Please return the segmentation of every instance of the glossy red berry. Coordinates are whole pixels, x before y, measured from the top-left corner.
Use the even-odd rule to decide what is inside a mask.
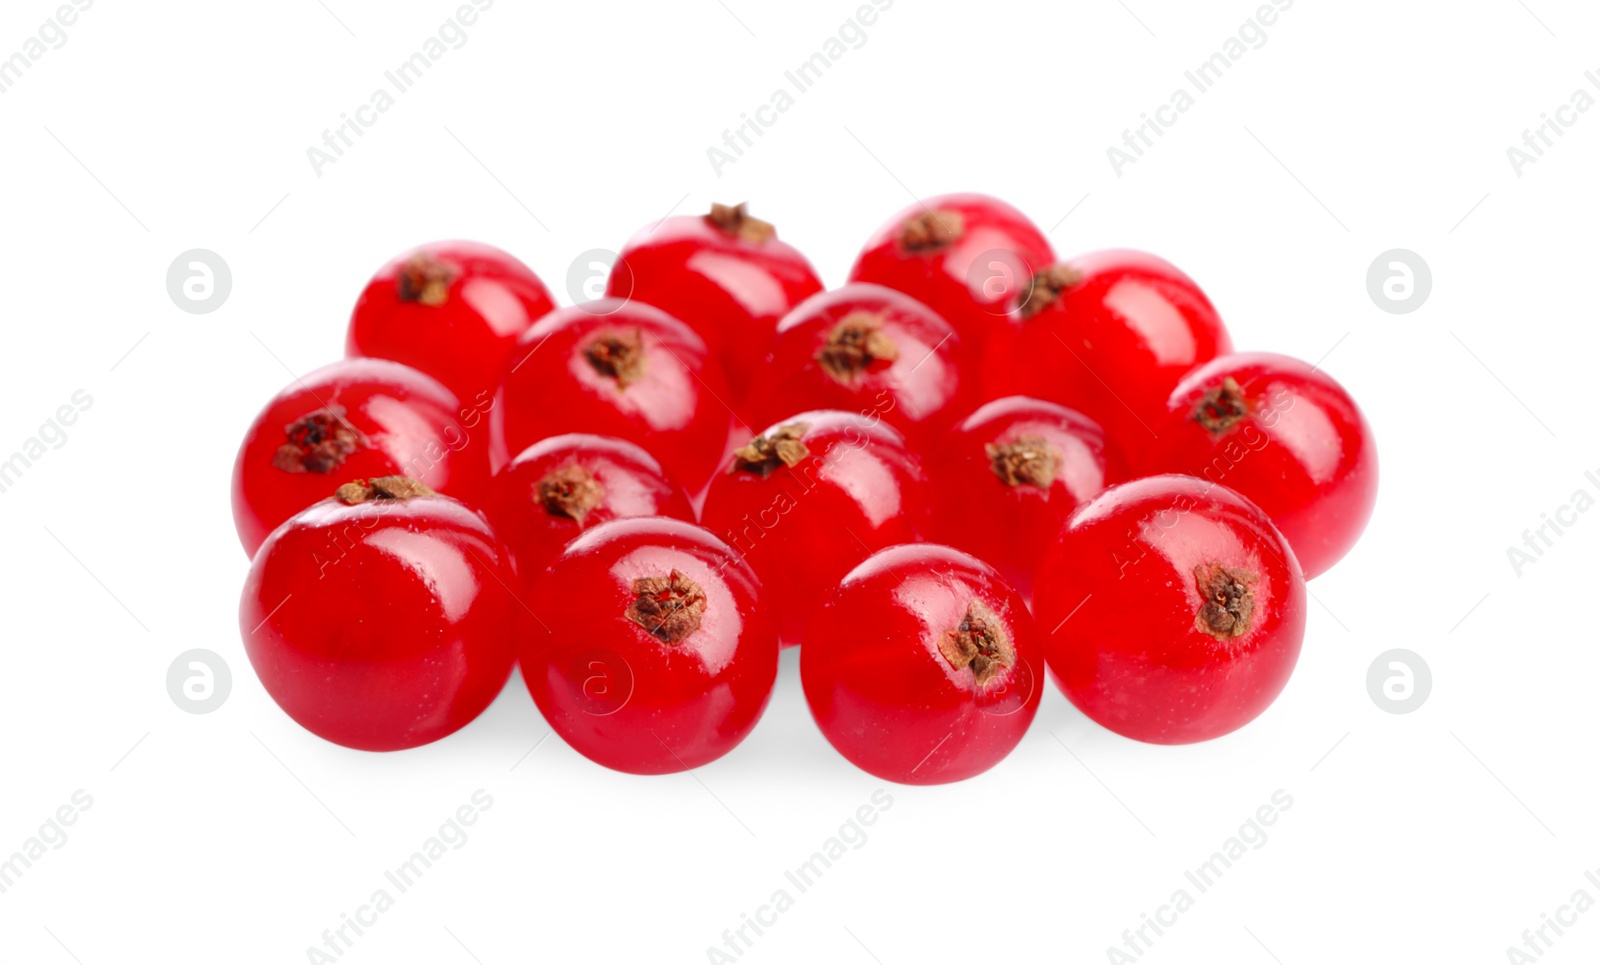
[[[751,399],[758,423],[769,423],[797,410],[826,408],[877,413],[916,443],[944,430],[965,411],[967,401],[960,340],[947,323],[915,299],[881,285],[853,284],[809,298],[779,323],[768,370],[761,374]]]
[[[396,750],[425,744],[449,735],[469,723],[491,703],[508,679],[514,656],[511,636],[520,606],[509,588],[514,577],[497,539],[481,514],[400,476],[345,483],[334,497],[315,504],[273,532],[252,562],[240,605],[240,627],[246,652],[265,689],[287,714],[308,730],[334,743],[363,750]]]
[[[524,584],[534,578],[581,532],[613,519],[659,515],[694,522],[694,512],[682,487],[668,478],[656,460],[641,448],[623,440],[584,434],[553,436],[527,448],[493,478],[483,507],[511,554]]]
[[[1186,476],[1164,474],[1110,488],[1076,512],[1038,571],[1034,605],[1050,671],[1072,703],[1096,722],[1124,736],[1151,743],[1178,744],[1207,740],[1232,732],[1259,716],[1285,687],[1300,652],[1306,620],[1306,592],[1301,570],[1287,542],[1262,511],[1229,489]]]
[[[751,381],[764,363],[778,321],[796,305],[824,288],[810,263],[796,248],[779,240],[772,225],[748,215],[743,204],[731,206],[715,204],[709,214],[673,217],[639,231],[623,248],[608,280],[607,294],[613,298],[642,300],[685,322],[704,339],[729,379],[735,400],[744,400]]]
[[[1102,425],[1113,442],[1130,454],[1154,440],[1155,427],[1170,392],[1188,370],[1232,349],[1229,337],[1217,312],[1199,287],[1173,265],[1155,256],[1136,251],[1110,250],[1088,254],[1042,271],[1015,309],[1012,325],[991,340],[983,369],[991,396],[1021,394],[1054,401],[1084,413]]]
[[[1107,444],[1102,428],[1083,415],[1055,404],[1015,395],[983,405],[926,450],[925,465],[935,499],[931,537],[966,551],[995,566],[1019,589],[1030,590],[1034,571],[1073,511],[1112,483],[1127,477],[1121,455]]]
[[[492,438],[507,457],[551,435],[580,432],[626,439],[647,450],[692,493],[700,490],[722,459],[731,420],[724,377],[700,337],[678,320],[643,302],[604,299],[550,313],[522,336],[511,359],[491,416]]]
[[[767,705],[777,674],[778,648],[775,628],[754,573],[722,541],[692,523],[662,518],[634,518],[602,523],[575,539],[534,583],[529,604],[545,628],[528,634],[521,649],[522,673],[538,706],[554,730],[585,757],[616,770],[644,774],[676,772],[702,766],[729,752],[751,732]]]
[[[378,271],[357,301],[348,328],[346,354],[350,357],[377,357],[401,362],[437,378],[467,403],[490,400],[498,384],[504,363],[518,336],[556,306],[542,282],[526,265],[504,251],[474,242],[450,241],[425,245],[404,253]]]
[[[1002,201],[979,194],[954,194],[924,200],[901,211],[871,237],[850,273],[850,281],[886,285],[918,299],[951,324],[971,352],[981,347],[991,330],[1003,326],[1011,302],[1027,288],[1030,278],[1056,261],[1046,236],[1021,212]]]
[[[238,452],[233,473],[232,500],[235,525],[246,552],[252,555],[274,528],[351,479],[401,474],[410,476],[439,491],[473,503],[480,498],[488,478],[487,400],[482,409],[464,406],[438,381],[398,363],[374,359],[349,359],[318,369],[282,390],[254,419]]]
[[[764,600],[773,608],[784,644],[799,644],[806,619],[848,571],[876,550],[917,539],[927,522],[929,496],[922,468],[897,431],[871,417],[840,411],[814,411],[797,414],[771,427],[736,451],[727,469],[712,481],[703,510],[702,521],[746,559],[762,580]]]
[[[1265,511],[1292,546],[1308,580],[1328,570],[1354,546],[1370,518],[1376,499],[1378,478],[1376,442],[1360,410],[1339,383],[1308,363],[1280,355],[1253,353],[1222,356],[1189,374],[1171,394],[1164,420],[1156,426],[1159,436],[1146,457],[1146,472],[1179,472],[1201,477],[1239,492]]]
[[[813,716],[830,743],[851,762],[879,778],[909,784],[936,784],[966,779],[993,767],[1019,743],[1039,708],[1041,656],[1034,623],[1020,595],[992,567],[957,550],[934,544],[912,544],[879,551],[851,571],[831,594],[807,629],[800,659],[803,688]]]

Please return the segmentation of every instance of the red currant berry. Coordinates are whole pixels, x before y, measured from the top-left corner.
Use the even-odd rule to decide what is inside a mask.
[[[771,427],[736,451],[727,472],[711,481],[702,515],[703,523],[746,558],[762,580],[764,600],[773,608],[784,644],[799,644],[805,621],[828,593],[849,570],[876,550],[917,539],[926,524],[929,498],[923,471],[898,432],[875,419],[841,411],[804,412]]]
[[[777,323],[793,307],[824,288],[810,263],[797,249],[779,240],[772,225],[747,215],[744,205],[730,206],[715,204],[706,216],[676,216],[638,232],[623,249],[609,278],[607,294],[620,299],[636,298],[665,311],[692,327],[708,344],[729,379],[735,400],[744,400],[751,380],[765,361]]]
[[[472,722],[493,700],[507,681],[513,661],[512,635],[520,606],[509,589],[513,576],[496,536],[481,515],[402,476],[342,484],[336,495],[305,510],[271,534],[252,563],[240,604],[240,626],[246,652],[267,693],[299,724],[328,741],[363,750],[397,750],[433,742]]]
[[[1107,443],[1102,429],[1085,416],[1055,404],[1025,397],[1008,397],[980,407],[929,449],[925,463],[934,496],[932,537],[975,555],[997,567],[1014,584],[1025,592],[1031,587],[1032,573],[1074,509],[1126,474],[1121,456]]]
[[[1336,381],[1307,363],[1279,355],[1254,353],[1222,356],[1189,374],[1170,395],[1165,419],[1156,426],[1159,438],[1148,455],[1146,472],[1182,472],[1229,486],[1262,508],[1288,540],[1309,579],[1327,571],[1355,545],[1373,511],[1377,490],[1377,452],[1372,433],[1356,404]]]
[[[1099,421],[1113,442],[1127,452],[1154,439],[1154,426],[1174,385],[1192,368],[1232,349],[1229,337],[1215,309],[1197,285],[1168,261],[1136,251],[1110,250],[1089,254],[1041,272],[1014,311],[1014,324],[991,340],[983,371],[989,380],[988,395],[1022,394],[1057,402]]]
[[[488,478],[487,444],[474,442],[458,420],[476,426],[480,413],[462,409],[455,396],[434,379],[398,363],[374,359],[353,359],[333,363],[294,382],[268,403],[252,423],[239,450],[233,473],[233,511],[237,532],[247,553],[253,555],[271,530],[350,479],[401,474],[415,478],[430,487],[473,503],[479,498]]]
[[[506,456],[547,437],[572,431],[620,438],[642,446],[691,492],[699,492],[722,458],[731,420],[724,377],[699,336],[667,313],[643,303],[603,299],[555,311],[523,334],[514,352],[491,415],[491,438]]]
[[[1233,491],[1187,476],[1168,475],[1145,478],[1109,489],[1078,510],[1039,568],[1034,605],[1050,671],[1072,703],[1092,719],[1120,735],[1151,743],[1180,744],[1216,738],[1244,726],[1264,711],[1284,688],[1299,656],[1306,622],[1306,588],[1293,551],[1263,512]]]
[[[850,281],[883,284],[918,299],[950,323],[971,352],[982,346],[990,330],[1002,325],[1011,302],[1027,287],[1030,278],[1056,261],[1045,235],[1023,213],[997,199],[977,194],[955,194],[925,200],[905,209],[878,230],[865,246],[850,274]]]
[[[853,284],[809,298],[779,323],[770,367],[754,390],[753,405],[759,422],[773,422],[789,413],[812,407],[877,413],[917,443],[948,427],[964,410],[967,398],[960,364],[961,342],[947,323],[915,299],[880,285]]]
[[[621,440],[581,433],[550,437],[526,449],[492,479],[484,509],[512,555],[524,585],[542,571],[573,537],[598,524],[620,518],[659,515],[694,522],[694,512],[683,489],[665,475],[658,462],[640,447]]]
[[[585,757],[612,769],[641,774],[677,772],[701,766],[728,753],[750,733],[766,707],[776,678],[778,659],[776,631],[754,573],[722,541],[692,523],[662,518],[635,518],[607,522],[583,533],[534,581],[530,604],[548,632],[534,630],[523,643],[520,665],[533,698],[553,729]]]
[[[519,335],[556,306],[540,279],[518,259],[491,246],[454,240],[421,246],[394,259],[372,278],[356,304],[349,324],[346,353],[350,357],[375,357],[399,361],[437,378],[467,403],[487,402],[498,384],[507,357]]]
[[[1018,744],[1035,716],[1041,696],[1036,672],[1043,662],[1033,621],[1019,593],[990,566],[957,550],[933,544],[912,544],[879,551],[848,573],[807,628],[800,661],[803,688],[813,716],[831,744],[853,763],[877,777],[906,784],[939,784],[970,778],[994,766]]]

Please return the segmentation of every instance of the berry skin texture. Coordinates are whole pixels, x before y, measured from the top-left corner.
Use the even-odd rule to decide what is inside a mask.
[[[1125,737],[1156,744],[1184,744],[1216,738],[1244,726],[1263,712],[1285,687],[1301,649],[1306,619],[1306,591],[1301,571],[1287,542],[1262,511],[1231,490],[1187,476],[1163,474],[1110,488],[1076,512],[1037,574],[1034,606],[1051,674],[1072,703],[1097,723]]]
[[[798,304],[824,288],[812,266],[796,248],[779,240],[773,226],[748,215],[743,206],[714,205],[708,215],[673,217],[640,231],[624,246],[608,280],[607,294],[615,298],[640,300],[675,316],[696,331],[711,348],[730,381],[734,400],[743,400],[768,353],[778,321]]]
[[[514,579],[497,538],[481,514],[400,476],[341,485],[338,496],[315,504],[271,533],[252,563],[240,603],[240,627],[246,653],[268,694],[300,725],[330,742],[361,750],[384,751],[420,746],[447,736],[474,720],[505,686],[514,658],[512,636],[521,608],[508,588]]]
[[[634,518],[604,523],[577,537],[534,583],[529,604],[547,630],[535,629],[522,641],[521,660],[524,678],[543,716],[568,744],[594,762],[636,775],[671,773],[702,766],[728,753],[750,733],[766,707],[776,678],[778,659],[776,630],[754,573],[718,538],[691,523],[661,518]]]
[[[934,544],[915,544],[883,549],[852,570],[834,591],[807,630],[800,662],[803,689],[815,720],[831,744],[851,762],[879,778],[906,784],[940,784],[969,778],[994,766],[1019,743],[1039,708],[1041,653],[1034,622],[1020,596],[992,567],[959,551]]]
[[[577,432],[621,438],[641,446],[691,492],[699,492],[722,459],[731,420],[724,377],[702,339],[676,318],[641,302],[600,299],[578,307],[561,308],[542,319],[518,340],[491,414],[491,434],[497,466],[507,456],[552,435]]]
[[[768,370],[752,401],[758,422],[771,422],[802,409],[825,408],[878,413],[915,443],[944,430],[965,411],[967,398],[960,340],[945,321],[913,298],[879,285],[853,284],[809,298],[779,323]]]
[[[1101,424],[1114,443],[1129,453],[1154,441],[1155,425],[1174,386],[1191,369],[1231,350],[1231,341],[1215,308],[1196,284],[1173,265],[1153,255],[1127,250],[1108,250],[1088,254],[1043,271],[1015,307],[1012,324],[990,341],[983,368],[989,396],[1021,394],[1054,401],[1083,413]]]
[[[868,241],[851,271],[849,281],[881,284],[915,297],[946,320],[972,352],[981,347],[992,329],[1002,327],[1011,301],[1026,289],[1030,278],[1056,261],[1045,235],[1021,212],[1000,200],[977,194],[954,194],[929,199],[904,209],[882,227]]]
[[[1307,363],[1280,355],[1252,353],[1223,356],[1192,372],[1171,393],[1165,418],[1157,427],[1159,439],[1149,452],[1147,472],[1182,472],[1231,487],[1263,509],[1289,541],[1309,580],[1328,570],[1354,546],[1370,518],[1376,500],[1378,481],[1377,451],[1372,432],[1357,405],[1336,381]]]
[[[233,473],[232,500],[235,525],[246,554],[253,555],[270,532],[293,515],[330,495],[337,486],[353,479],[404,474],[440,491],[474,504],[481,496],[488,478],[487,435],[482,410],[464,405],[438,381],[398,363],[373,358],[338,361],[303,377],[280,392],[254,419],[237,454]]]
[[[492,478],[483,509],[510,551],[524,585],[543,571],[545,566],[559,556],[566,543],[588,529],[613,519],[659,515],[694,522],[694,511],[683,489],[667,477],[658,462],[640,447],[618,439],[581,434],[550,437],[526,449]]]
[[[774,612],[784,645],[799,644],[806,621],[844,575],[878,549],[916,540],[927,525],[930,498],[921,465],[896,430],[870,416],[840,411],[810,411],[780,421],[736,451],[726,471],[712,480],[702,512],[702,523],[739,552],[761,578],[764,598]]]
[[[1033,572],[1073,511],[1109,485],[1127,477],[1121,455],[1107,443],[1103,430],[1088,418],[1056,404],[1015,395],[983,405],[927,450],[926,467],[934,496],[932,538],[972,554],[993,565],[1025,594],[1031,587]]]
[[[505,360],[520,334],[556,306],[542,282],[527,266],[509,254],[486,245],[462,241],[449,241],[424,245],[400,255],[377,272],[356,302],[347,333],[346,356],[385,358],[409,365],[438,379],[464,400],[489,399],[499,382]]]

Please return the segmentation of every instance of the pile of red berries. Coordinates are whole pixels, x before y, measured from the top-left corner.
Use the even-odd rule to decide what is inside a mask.
[[[345,359],[295,381],[260,412],[240,448],[234,472],[234,522],[253,561],[240,608],[246,652],[270,695],[301,725],[340,745],[382,751],[432,742],[470,723],[501,691],[515,661],[549,725],[586,757],[624,772],[661,773],[696,767],[726,754],[755,727],[775,686],[780,645],[799,644],[802,687],[819,728],[844,756],[876,776],[914,784],[959,780],[991,768],[1019,742],[1039,706],[1044,666],[1076,707],[1109,729],[1144,742],[1187,743],[1224,735],[1256,718],[1284,688],[1302,646],[1307,580],[1334,565],[1357,541],[1376,499],[1376,451],[1368,425],[1343,388],[1314,366],[1272,354],[1235,354],[1218,312],[1193,280],[1159,257],[1109,250],[1058,263],[1044,235],[1021,213],[992,197],[957,195],[925,200],[894,217],[865,245],[845,286],[826,292],[807,259],[741,206],[664,220],[630,240],[611,271],[607,298],[559,309],[531,270],[502,251],[466,242],[429,245],[404,254],[373,277],[353,310]]]

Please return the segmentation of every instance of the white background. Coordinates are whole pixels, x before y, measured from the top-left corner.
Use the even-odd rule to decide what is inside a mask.
[[[894,806],[743,955],[746,962],[1102,961],[1279,788],[1295,802],[1268,834],[1143,955],[1147,962],[1496,962],[1582,887],[1600,859],[1594,814],[1596,512],[1585,516],[1519,577],[1505,553],[1600,470],[1594,431],[1596,164],[1600,111],[1587,114],[1518,178],[1505,151],[1600,69],[1600,10],[1576,0],[1298,1],[1146,157],[1116,176],[1105,152],[1253,14],[1252,0],[952,4],[901,0],[721,178],[705,153],[851,17],[856,2],[497,3],[347,154],[317,177],[305,154],[454,12],[450,1],[96,4],[0,100],[0,456],[20,447],[79,388],[94,404],[0,499],[4,633],[0,654],[0,858],[27,840],[79,788],[94,798],[68,836],[0,897],[0,960],[35,963],[297,963],[480,787],[495,801],[469,835],[342,956],[348,963],[699,962],[883,785],[835,756],[808,719],[790,652],[771,709],[745,745],[697,773],[641,780],[599,769],[551,737],[517,680],[477,723],[435,746],[388,756],[343,751],[300,730],[267,699],[245,661],[234,617],[245,566],[230,521],[227,484],[236,443],[259,405],[292,377],[340,356],[347,311],[368,274],[402,247],[440,237],[474,237],[515,251],[562,294],[569,262],[667,214],[747,199],[837,285],[869,231],[916,196],[971,189],[1006,197],[1046,228],[1061,255],[1121,244],[1164,254],[1205,285],[1239,344],[1320,360],[1365,406],[1383,454],[1380,503],[1363,543],[1315,583],[1304,657],[1282,699],[1245,731],[1199,747],[1147,747],[1107,734],[1049,689],[1034,727],[1010,759],[980,778],[947,788],[888,788]],[[212,315],[179,312],[164,288],[169,263],[190,248],[213,249],[233,267],[232,297]],[[189,648],[216,650],[234,669],[233,695],[211,715],[185,714],[166,692],[167,665]],[[1415,250],[1433,267],[1433,296],[1412,315],[1382,313],[1365,290],[1368,264],[1395,247]],[[1386,714],[1367,693],[1368,665],[1398,646],[1432,666],[1433,694],[1414,714]],[[53,12],[51,1],[11,0],[0,11],[0,55],[10,56]],[[1600,950],[1600,911],[1587,912],[1544,960],[1590,962]]]

